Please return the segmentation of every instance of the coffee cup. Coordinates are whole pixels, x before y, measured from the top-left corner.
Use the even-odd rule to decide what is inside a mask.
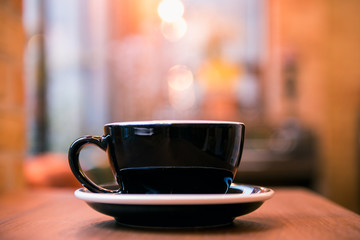
[[[125,122],[111,123],[104,125],[104,136],[84,136],[75,140],[69,148],[68,158],[71,169],[78,181],[91,192],[105,193],[164,194],[191,194],[226,193],[235,176],[240,163],[243,148],[245,127],[243,123],[223,121],[137,121],[133,122]],[[96,184],[86,176],[80,165],[79,157],[81,149],[88,144],[95,145],[107,153],[111,168],[115,179],[119,186],[116,191]]]

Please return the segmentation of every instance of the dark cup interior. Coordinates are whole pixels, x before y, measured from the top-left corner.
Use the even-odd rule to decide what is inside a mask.
[[[225,193],[232,182],[240,162],[243,147],[244,135],[244,125],[239,123],[224,122],[133,122],[131,123],[117,123],[105,125],[105,136],[108,154],[113,171],[122,193]]]

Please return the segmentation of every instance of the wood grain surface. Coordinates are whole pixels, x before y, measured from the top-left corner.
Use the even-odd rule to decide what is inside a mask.
[[[254,212],[247,215],[236,218],[232,225],[216,228],[180,229],[150,229],[125,227],[118,224],[110,217],[99,213],[90,208],[86,203],[75,198],[72,190],[42,190],[26,191],[19,193],[0,196],[0,240],[17,239],[102,239],[106,240],[117,239],[220,239],[331,239],[360,239],[360,216],[339,206],[312,192],[304,189],[281,188],[276,190],[273,198],[265,202],[263,206]]]

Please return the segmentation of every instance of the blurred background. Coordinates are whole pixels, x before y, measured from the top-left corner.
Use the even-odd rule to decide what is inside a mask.
[[[360,14],[360,0],[313,1],[309,0],[135,0],[110,1],[1,0],[0,8],[0,193],[35,187],[80,187],[71,174],[67,162],[67,151],[73,140],[82,135],[102,135],[105,122],[164,119],[199,119],[241,121],[247,126],[245,147],[236,182],[271,186],[300,186],[314,190],[347,208],[360,213]],[[105,154],[96,148],[88,147],[81,155],[82,165],[97,183],[112,181]]]

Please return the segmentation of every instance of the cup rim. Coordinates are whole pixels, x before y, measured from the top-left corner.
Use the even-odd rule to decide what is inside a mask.
[[[208,124],[217,125],[244,125],[244,123],[240,122],[232,121],[228,121],[208,120],[150,120],[148,121],[134,121],[114,122],[105,124],[104,126],[124,126],[153,125],[182,125],[186,124],[193,125],[204,125]]]

